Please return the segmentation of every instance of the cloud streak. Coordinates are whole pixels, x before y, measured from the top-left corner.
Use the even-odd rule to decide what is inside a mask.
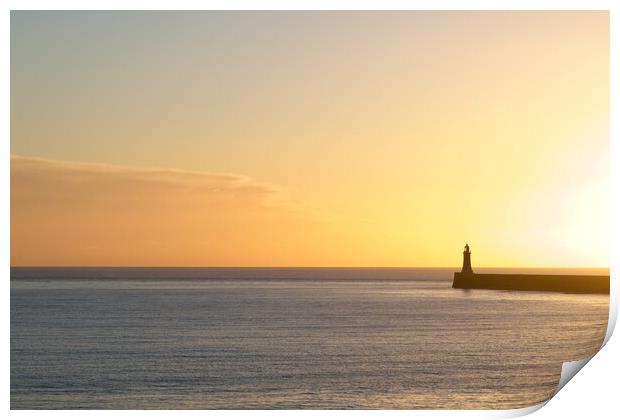
[[[58,161],[21,156],[11,156],[11,264],[19,265],[275,265],[308,251],[308,245],[300,240],[304,232],[317,227],[317,221],[292,205],[278,187],[261,183],[243,175],[185,171],[176,169],[144,168]]]

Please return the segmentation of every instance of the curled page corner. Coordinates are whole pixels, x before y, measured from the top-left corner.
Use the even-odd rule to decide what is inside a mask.
[[[546,405],[581,369],[606,345],[614,331],[617,322],[618,312],[618,297],[612,282],[611,287],[608,324],[606,334],[600,349],[595,353],[590,356],[574,361],[569,361],[562,364],[561,376],[557,387],[552,396],[547,400],[533,406],[518,409],[506,410],[500,413],[498,418],[511,418],[523,416],[533,413]]]
[[[512,409],[498,412],[497,418],[511,418],[524,416],[537,411],[543,407],[573,378],[595,355],[593,355],[582,359],[574,361],[564,362],[562,366],[561,375],[557,388],[551,397],[547,400],[533,406],[516,409]]]
[[[563,364],[559,383],[554,394],[554,396],[584,367],[584,366],[596,355],[593,355],[576,361],[564,362]]]

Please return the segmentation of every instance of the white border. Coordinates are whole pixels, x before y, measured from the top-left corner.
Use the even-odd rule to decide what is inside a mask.
[[[609,340],[618,315],[618,276],[620,221],[615,215],[620,214],[619,166],[620,150],[618,143],[618,93],[620,70],[618,59],[619,23],[619,8],[614,1],[547,1],[543,0],[501,1],[461,1],[337,0],[296,1],[290,0],[232,0],[224,1],[202,0],[150,1],[138,0],[80,1],[72,0],[58,1],[5,1],[7,7],[2,17],[2,53],[5,58],[10,57],[10,10],[103,10],[107,9],[124,10],[150,9],[165,10],[245,10],[333,10],[352,9],[377,10],[611,10],[610,179],[610,263],[612,283],[609,327],[605,346],[584,369],[578,381],[572,381],[548,403],[546,408],[533,414],[538,418],[580,418],[593,415],[597,418],[613,418],[616,411],[618,361],[618,338]],[[462,418],[503,417],[527,414],[543,405],[527,409],[500,411],[318,411],[253,411],[249,412],[211,411],[134,411],[128,412],[106,411],[88,411],[87,416],[94,418],[113,416],[129,417],[168,418],[173,416],[226,418],[249,415],[255,418],[290,417],[306,418],[319,416],[352,418],[377,417],[403,418],[413,416],[420,418],[435,418],[458,417]],[[0,269],[6,285],[3,296],[5,306],[3,328],[4,337],[10,337],[10,294],[8,290],[10,237],[9,174],[10,150],[10,68],[6,59],[2,68],[4,79],[2,109],[3,113],[2,126],[5,137],[0,153],[2,168],[0,172],[0,212],[2,220],[0,227],[0,252],[5,262]],[[11,411],[10,416],[22,418],[41,417],[52,418],[81,418],[85,412],[73,411]],[[4,358],[2,388],[5,398],[3,408],[8,411],[10,390],[10,345],[5,344],[3,351]]]

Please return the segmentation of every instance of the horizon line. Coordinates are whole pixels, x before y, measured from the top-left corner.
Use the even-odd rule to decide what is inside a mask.
[[[167,269],[190,268],[197,269],[201,268],[208,269],[288,269],[292,268],[301,269],[402,269],[412,268],[413,269],[460,269],[460,266],[335,266],[297,266],[293,265],[271,266],[247,266],[243,265],[235,266],[231,265],[215,266],[182,265],[176,266],[156,265],[152,266],[130,265],[32,265],[11,265],[10,268],[27,269],[56,268],[122,268],[127,269],[154,268]],[[534,268],[557,269],[610,269],[610,266],[477,266],[478,269],[513,268],[521,268],[530,269]]]

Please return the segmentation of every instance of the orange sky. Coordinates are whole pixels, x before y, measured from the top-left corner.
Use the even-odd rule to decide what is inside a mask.
[[[13,12],[11,20],[11,265],[380,266],[458,266],[464,241],[472,243],[473,266],[608,266],[609,25],[607,12],[213,12],[161,13]]]

